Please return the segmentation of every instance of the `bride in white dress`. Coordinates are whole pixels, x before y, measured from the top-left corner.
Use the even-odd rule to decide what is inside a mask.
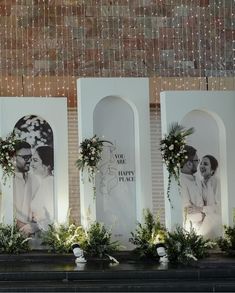
[[[53,149],[49,146],[39,146],[36,150],[32,158],[31,167],[34,173],[38,177],[40,184],[40,186],[36,194],[32,200],[31,205],[32,221],[36,222],[40,230],[47,230],[49,224],[53,222],[54,218],[54,175],[53,177],[54,164]]]
[[[202,178],[201,185],[202,183],[202,193],[204,204],[203,211],[206,215],[201,232],[205,236],[209,238],[215,239],[216,237],[221,236],[222,227],[221,216],[221,209],[220,190],[220,186],[218,178],[216,173],[218,166],[218,162],[215,157],[211,155],[205,155],[202,159],[199,167]]]

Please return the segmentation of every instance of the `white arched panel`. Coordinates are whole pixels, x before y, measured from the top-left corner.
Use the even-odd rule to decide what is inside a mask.
[[[108,227],[112,227],[112,231],[114,239],[120,241],[127,248],[129,244],[128,239],[131,231],[135,230],[136,222],[136,200],[135,143],[135,138],[134,115],[133,111],[130,105],[120,98],[114,97],[106,97],[99,102],[96,107],[94,113],[94,132],[100,137],[113,143],[113,146],[106,142],[101,163],[99,166],[99,171],[96,177],[96,209],[97,221],[102,222]]]
[[[197,91],[174,91],[161,93],[161,110],[162,132],[164,134],[168,133],[169,125],[173,122],[182,123],[188,121],[189,124],[196,123],[195,127],[200,130],[188,139],[199,147],[199,156],[202,156],[205,152],[210,152],[219,158],[219,173],[221,190],[222,224],[233,225],[234,221],[235,202],[234,195],[235,182],[233,177],[235,162],[235,158],[233,154],[235,146],[234,118],[235,100],[235,92]],[[181,202],[177,187],[173,185],[171,189],[171,194],[173,201],[173,208],[171,208],[167,199],[165,200],[166,214],[166,223],[169,229],[173,228],[178,224],[182,225],[183,221],[183,212],[180,206]],[[164,184],[166,193],[167,177],[168,175],[164,167]]]
[[[126,159],[127,165],[123,164],[122,168],[127,168],[123,171],[129,171],[129,176],[125,173],[117,173],[120,175],[118,180],[132,180],[134,182],[129,181],[124,188],[130,188],[130,197],[132,200],[127,203],[133,205],[130,207],[124,204],[123,199],[119,199],[120,208],[124,208],[123,214],[128,214],[128,208],[131,211],[128,224],[124,233],[126,236],[121,236],[122,232],[114,232],[118,238],[118,233],[122,242],[127,246],[131,231],[126,231],[135,227],[133,222],[142,221],[143,209],[147,208],[152,209],[151,168],[150,160],[149,97],[148,79],[142,78],[80,78],[77,83],[78,89],[78,104],[79,140],[80,144],[85,138],[91,138],[95,133],[100,136],[105,135],[105,139],[109,139],[108,135],[113,141],[117,150],[108,150],[109,153],[113,152],[115,158],[119,157],[119,162]],[[96,209],[98,208],[104,209],[104,202],[98,202],[96,206],[96,199],[93,194],[92,184],[85,180],[80,180],[80,187],[81,213],[81,222],[86,227],[93,221],[101,218],[102,211]],[[121,217],[121,210],[120,213],[113,216],[108,222],[114,222],[117,217]],[[114,109],[117,102],[119,109]],[[119,184],[124,186],[123,182],[120,181]],[[125,138],[122,134],[122,130],[125,134]],[[123,114],[127,111],[130,114]],[[102,110],[103,106],[107,110]],[[133,152],[128,151],[133,148]],[[103,115],[97,113],[103,112]],[[86,179],[85,175],[82,179]],[[121,162],[119,165],[121,169]]]
[[[6,98],[0,98],[0,109],[1,107],[0,117],[1,121],[0,126],[0,134],[3,138],[13,131],[15,125],[23,116],[34,115],[42,117],[47,121],[53,131],[54,147],[54,179],[55,209],[55,221],[61,222],[65,222],[67,218],[69,200],[68,189],[68,146],[67,142],[68,138],[67,133],[67,98],[18,98],[8,97]],[[13,219],[13,199],[12,180],[8,180],[7,184],[2,185],[2,219],[7,223],[11,223]]]

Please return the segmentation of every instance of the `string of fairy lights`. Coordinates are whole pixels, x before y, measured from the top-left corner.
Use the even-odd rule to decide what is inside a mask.
[[[235,87],[235,0],[200,0],[177,1],[151,0],[147,1],[139,0],[100,0],[88,1],[84,0],[58,1],[45,0],[41,1],[4,0],[2,4],[0,37],[2,41],[0,47],[0,96],[68,96],[72,93],[72,97],[76,96],[76,78],[84,77],[162,77],[170,80],[177,85],[178,89],[189,89],[197,85],[190,84],[189,77],[194,77],[193,82],[197,79],[213,78],[210,89],[231,89]],[[165,85],[173,86],[166,81]]]

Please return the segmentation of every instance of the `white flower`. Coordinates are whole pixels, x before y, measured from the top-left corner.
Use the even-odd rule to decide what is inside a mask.
[[[91,160],[94,160],[94,157],[91,157]]]
[[[174,149],[174,145],[172,143],[169,147],[169,150],[173,150]]]

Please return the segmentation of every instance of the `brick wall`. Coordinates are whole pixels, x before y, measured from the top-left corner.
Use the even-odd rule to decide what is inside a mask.
[[[78,133],[77,114],[77,110],[73,108],[68,108],[68,140],[69,156],[68,160],[69,170],[69,196],[70,218],[73,223],[74,222],[79,223],[80,219],[80,212],[79,189],[79,173],[75,163],[78,157]]]
[[[201,76],[234,76],[235,38],[235,0],[142,0],[51,0],[39,1],[9,0],[0,2],[0,74],[6,76],[44,76],[48,78],[52,76],[106,76]]]

